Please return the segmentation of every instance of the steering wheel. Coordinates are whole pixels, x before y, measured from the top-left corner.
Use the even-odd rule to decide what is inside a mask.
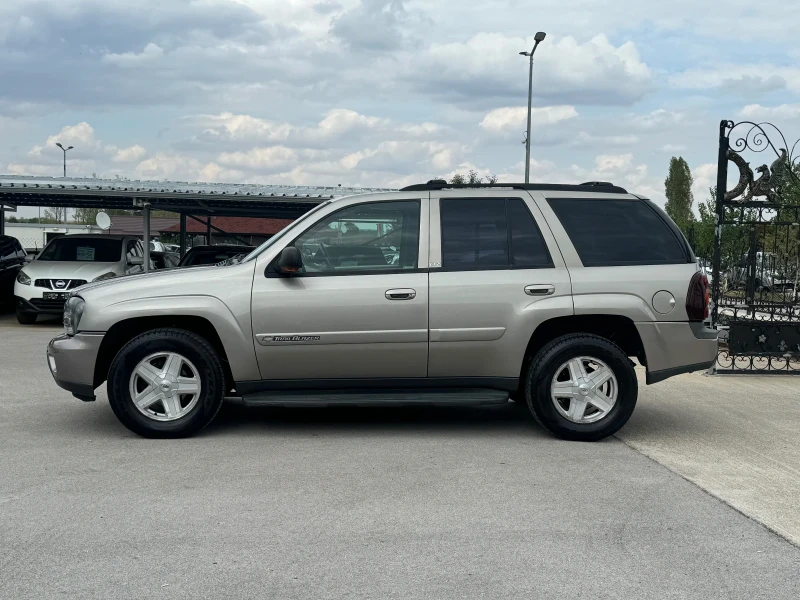
[[[331,271],[335,271],[335,267],[332,262],[326,249],[324,243],[320,242],[319,246],[323,256],[327,264]]]

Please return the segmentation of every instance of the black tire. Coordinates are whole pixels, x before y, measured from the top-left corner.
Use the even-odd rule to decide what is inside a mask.
[[[627,355],[614,343],[604,338],[588,334],[572,334],[557,338],[541,349],[529,363],[524,382],[525,393],[529,409],[535,420],[551,433],[563,439],[577,441],[598,441],[617,432],[629,419],[635,407],[638,396],[638,381],[632,364]],[[592,423],[579,423],[571,421],[558,412],[551,398],[550,386],[555,374],[566,361],[580,356],[589,356],[603,361],[613,372],[618,384],[617,400],[610,412],[599,421]]]
[[[37,314],[35,313],[23,312],[18,309],[16,311],[16,317],[19,324],[25,325],[29,325],[35,323],[37,319]]]
[[[222,406],[225,388],[224,372],[219,358],[212,346],[203,338],[186,330],[170,328],[152,330],[137,336],[126,344],[115,357],[109,370],[107,387],[110,404],[116,416],[130,431],[149,438],[177,438],[191,436],[206,427],[214,418]],[[198,402],[188,413],[173,421],[157,421],[143,414],[133,403],[129,387],[130,378],[137,365],[146,357],[157,352],[174,352],[181,355],[193,363],[202,386]]]

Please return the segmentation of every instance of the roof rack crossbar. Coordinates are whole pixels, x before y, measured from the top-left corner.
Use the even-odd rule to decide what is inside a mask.
[[[517,183],[477,183],[455,184],[448,183],[444,180],[431,180],[424,184],[416,184],[405,187],[399,191],[435,191],[447,189],[478,189],[507,188],[519,190],[540,191],[592,192],[597,193],[622,194],[628,194],[627,190],[608,182],[588,182],[577,185],[573,184]]]

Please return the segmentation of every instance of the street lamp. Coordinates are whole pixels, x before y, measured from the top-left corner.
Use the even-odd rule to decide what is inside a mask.
[[[66,177],[66,155],[67,151],[73,149],[73,146],[70,146],[65,149],[59,141],[55,144],[63,151],[63,174],[65,179]]]
[[[525,183],[529,183],[530,167],[530,151],[532,98],[532,71],[534,54],[539,44],[546,38],[546,32],[537,32],[534,37],[535,43],[530,52],[521,52],[518,54],[529,57],[529,80],[528,101],[527,124],[527,133],[525,142],[526,148],[525,171]]]

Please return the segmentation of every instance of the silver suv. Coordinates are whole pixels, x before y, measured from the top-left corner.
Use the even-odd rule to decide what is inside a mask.
[[[51,341],[46,352],[55,382],[82,400],[94,400],[94,390],[106,380],[112,410],[127,428],[146,437],[179,437],[194,434],[213,420],[225,397],[236,396],[248,405],[473,404],[516,402],[526,406],[541,425],[562,439],[599,440],[624,426],[637,403],[638,383],[631,356],[646,366],[647,384],[711,366],[717,353],[716,331],[705,328],[709,288],[686,241],[672,221],[651,202],[610,184],[453,186],[436,180],[392,193],[361,195],[322,203],[236,264],[147,274],[90,284],[74,290],[64,309],[65,333]]]

